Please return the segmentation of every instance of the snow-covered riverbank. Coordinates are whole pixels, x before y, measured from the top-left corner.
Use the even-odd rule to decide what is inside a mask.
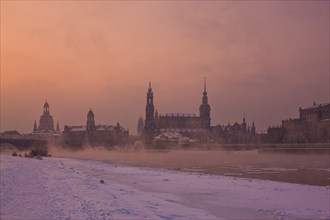
[[[115,165],[98,161],[79,160],[64,158],[45,158],[41,160],[7,156],[1,156],[0,203],[0,219],[146,219],[279,219],[329,219],[329,188],[258,180],[229,177],[167,170]],[[100,179],[104,179],[104,184],[100,183]]]

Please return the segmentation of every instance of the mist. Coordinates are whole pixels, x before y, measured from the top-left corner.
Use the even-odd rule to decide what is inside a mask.
[[[179,149],[154,150],[128,148],[127,149],[119,148],[116,150],[108,150],[102,147],[87,147],[82,150],[74,151],[56,147],[49,147],[49,151],[52,156],[73,158],[87,160],[97,160],[118,165],[125,165],[177,170],[187,172],[195,172],[238,177],[253,178],[306,184],[317,185],[329,185],[329,162],[328,157],[329,149],[323,149],[323,151],[317,151],[320,147],[314,146],[311,152],[311,148],[303,149],[288,148],[284,149],[271,148],[268,151],[264,146],[263,150],[226,150],[218,148]]]

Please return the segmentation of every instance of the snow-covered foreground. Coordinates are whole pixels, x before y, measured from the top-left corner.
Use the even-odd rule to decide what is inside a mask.
[[[62,158],[46,158],[42,160],[7,156],[0,156],[1,160],[0,205],[0,219],[147,219],[286,219],[329,219],[329,188],[258,180],[245,179],[230,177],[156,169],[115,165],[98,161],[91,161]],[[100,183],[100,179],[104,179],[104,184]]]

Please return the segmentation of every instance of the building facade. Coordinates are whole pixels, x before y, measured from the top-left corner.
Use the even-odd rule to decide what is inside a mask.
[[[153,93],[150,82],[146,97],[147,98],[146,109],[145,125],[144,130],[144,140],[147,145],[151,145],[155,137],[156,136],[164,132],[178,132],[183,135],[190,138],[205,138],[211,129],[211,119],[210,114],[211,108],[208,102],[208,98],[206,88],[206,82],[204,78],[204,89],[202,98],[202,102],[199,108],[199,115],[187,113],[171,113],[159,114],[157,110],[155,111],[153,99]]]
[[[299,107],[299,118],[283,120],[281,126],[276,127],[272,127],[268,129],[268,138],[269,142],[282,143],[323,143],[330,142],[330,103],[318,104],[318,105],[314,102],[313,106],[303,108]]]
[[[317,106],[314,101],[313,106],[303,108],[299,107],[299,117],[300,118],[296,119],[282,120],[282,126],[285,130],[285,134],[283,138],[283,142],[288,143],[310,143],[325,142],[329,142],[330,138],[330,103],[318,104]]]
[[[36,122],[35,120],[32,134],[59,134],[60,132],[59,124],[57,121],[56,128],[55,130],[54,125],[54,121],[53,117],[50,113],[50,107],[47,101],[44,104],[43,109],[43,113],[40,117],[38,127]]]
[[[70,126],[66,125],[64,128],[64,131],[62,135],[62,141],[65,146],[78,148],[86,145],[91,146],[102,146],[106,147],[111,148],[117,145],[119,146],[127,144],[129,135],[129,131],[127,130],[118,123],[115,125],[96,125],[93,111],[90,109],[87,114],[86,125],[82,126]]]
[[[147,145],[151,145],[155,139],[156,135],[158,137],[167,136],[164,134],[177,133],[200,143],[205,143],[211,141],[222,143],[251,143],[256,142],[256,129],[254,122],[250,127],[246,122],[245,115],[241,124],[236,123],[232,125],[224,125],[211,126],[211,107],[208,102],[208,96],[205,77],[204,79],[204,90],[202,94],[202,101],[199,107],[199,114],[183,113],[171,113],[159,114],[157,110],[155,111],[153,99],[153,92],[151,87],[151,83],[149,83],[149,87],[147,93],[146,115],[144,131],[144,140]]]
[[[212,137],[217,143],[226,144],[242,144],[255,143],[259,140],[256,134],[256,128],[254,122],[252,122],[252,125],[248,125],[246,121],[245,114],[241,123],[236,122],[233,124],[228,123],[227,125],[218,125],[212,128]]]
[[[318,121],[329,120],[330,118],[330,111],[329,113],[330,107],[330,103],[327,103],[316,105],[315,101],[312,106],[304,108],[299,107],[299,119],[302,121],[309,121],[313,122]]]

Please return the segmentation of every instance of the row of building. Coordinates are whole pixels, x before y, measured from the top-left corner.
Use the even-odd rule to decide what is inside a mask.
[[[271,127],[267,129],[267,134],[260,134],[256,133],[256,127],[254,123],[248,125],[244,116],[241,123],[237,123],[224,125],[211,125],[211,107],[208,101],[208,96],[205,78],[204,80],[204,90],[202,93],[202,99],[199,108],[199,114],[183,113],[166,113],[162,114],[155,110],[154,101],[154,95],[150,82],[147,91],[146,97],[145,120],[140,116],[138,127],[138,133],[146,145],[152,146],[156,146],[169,143],[181,143],[186,144],[191,142],[206,143],[213,142],[221,144],[240,144],[263,143],[291,143],[322,142],[329,142],[330,137],[330,103],[318,104],[314,103],[311,107],[299,108],[299,118],[293,119],[283,120],[281,126]],[[50,112],[50,108],[47,100],[43,107],[43,113],[40,118],[38,126],[35,120],[32,134],[36,136],[43,136],[49,134],[60,137],[61,143],[66,146],[71,146],[78,147],[86,145],[99,145],[111,147],[129,143],[129,131],[118,123],[115,125],[108,125],[96,124],[94,114],[91,109],[88,111],[85,125],[73,126],[65,125],[62,133],[58,121],[54,127],[54,120]]]
[[[98,146],[113,147],[117,145],[123,145],[127,144],[129,135],[129,130],[125,128],[118,123],[115,125],[108,125],[96,124],[94,114],[92,110],[90,109],[87,114],[87,119],[85,125],[78,125],[71,126],[65,125],[62,133],[60,130],[59,124],[57,121],[56,129],[54,129],[54,120],[49,110],[49,105],[47,101],[46,101],[43,107],[43,113],[40,117],[38,127],[36,121],[35,121],[33,130],[32,135],[37,136],[47,136],[58,137],[57,142],[64,146],[77,148],[88,145],[93,146]]]
[[[157,110],[155,112],[153,92],[150,82],[146,97],[147,100],[145,112],[146,112],[143,134],[144,140],[147,145],[159,145],[159,142],[166,142],[163,137],[169,136],[168,142],[173,142],[172,137],[177,137],[178,141],[181,140],[180,135],[193,141],[201,143],[206,143],[212,141],[229,144],[234,143],[251,143],[256,142],[257,138],[255,135],[256,133],[256,129],[254,121],[250,127],[246,122],[245,115],[241,124],[237,123],[233,124],[211,126],[211,108],[208,102],[208,95],[206,85],[206,81],[204,78],[204,90],[202,94],[202,101],[199,107],[199,114],[181,113],[171,113],[159,114]],[[174,135],[169,135],[171,131]]]
[[[273,127],[268,128],[267,134],[256,134],[256,124],[248,125],[244,116],[241,123],[237,123],[225,125],[218,125],[212,126],[210,114],[211,108],[208,102],[205,78],[204,81],[204,90],[202,94],[202,102],[199,108],[199,114],[179,113],[171,113],[159,114],[157,110],[155,112],[153,91],[150,82],[146,97],[147,103],[146,103],[144,127],[140,118],[138,127],[144,129],[140,132],[144,138],[144,142],[148,145],[158,145],[166,142],[170,143],[177,142],[188,139],[194,142],[204,143],[215,142],[221,144],[244,144],[277,143],[311,143],[330,142],[330,103],[316,105],[315,101],[312,107],[299,108],[299,118],[286,120],[283,120],[281,126]]]
[[[299,108],[299,118],[283,120],[280,126],[272,127],[268,128],[267,132],[268,136],[270,142],[281,143],[313,143],[324,142],[322,143],[330,142],[330,103],[317,104],[314,102],[312,106],[309,106],[305,108]]]

